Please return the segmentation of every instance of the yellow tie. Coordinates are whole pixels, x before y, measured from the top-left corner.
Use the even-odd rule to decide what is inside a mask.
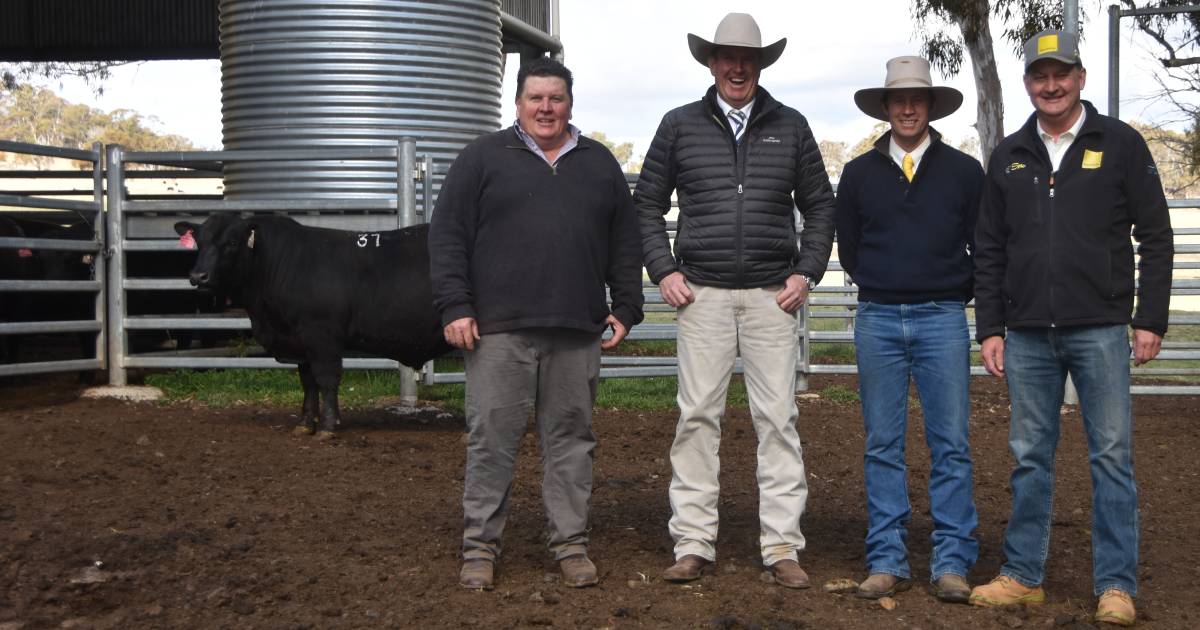
[[[902,163],[902,170],[908,181],[911,182],[914,176],[914,161],[910,153],[906,153],[903,158]]]

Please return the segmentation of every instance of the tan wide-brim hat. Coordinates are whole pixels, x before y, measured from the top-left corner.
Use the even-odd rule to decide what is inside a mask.
[[[854,96],[854,100],[859,109],[868,116],[884,121],[889,121],[883,101],[885,94],[889,91],[904,89],[926,89],[933,92],[934,98],[929,116],[931,122],[950,115],[960,107],[963,101],[963,95],[956,89],[946,86],[933,86],[931,78],[929,61],[917,56],[900,56],[887,61],[887,72],[883,87],[858,90]]]
[[[710,56],[716,47],[724,46],[760,49],[760,69],[768,67],[779,59],[787,42],[786,37],[768,46],[763,47],[760,29],[752,16],[745,13],[729,13],[720,22],[711,42],[691,33],[687,35],[689,47],[694,58],[707,68]]]

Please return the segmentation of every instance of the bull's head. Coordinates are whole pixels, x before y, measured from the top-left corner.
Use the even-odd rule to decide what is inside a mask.
[[[211,215],[203,224],[180,221],[174,226],[183,243],[187,243],[189,234],[198,250],[196,262],[188,276],[192,285],[221,294],[228,294],[241,282],[237,271],[248,259],[253,243],[253,227],[247,220],[224,214]]]

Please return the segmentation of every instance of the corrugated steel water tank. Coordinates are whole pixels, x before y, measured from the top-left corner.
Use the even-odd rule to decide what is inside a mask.
[[[394,146],[402,135],[417,138],[417,155],[433,155],[437,172],[442,172],[469,140],[499,128],[502,74],[500,0],[220,0],[220,18],[224,149],[298,149]],[[229,162],[225,168],[225,194],[229,199],[396,199],[396,165],[391,162],[316,160],[300,162]]]

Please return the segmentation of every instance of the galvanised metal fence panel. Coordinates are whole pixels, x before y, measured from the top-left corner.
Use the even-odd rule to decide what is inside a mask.
[[[91,228],[91,238],[82,240],[29,237],[0,237],[0,249],[16,250],[32,260],[28,270],[34,277],[23,279],[0,279],[0,291],[7,299],[7,312],[0,314],[0,340],[14,352],[0,367],[0,377],[6,376],[104,369],[106,329],[104,316],[106,251],[102,215],[103,190],[101,145],[97,143],[89,150],[0,141],[0,151],[36,159],[46,158],[72,160],[87,165],[83,170],[7,170],[0,182],[0,214],[29,227],[39,222],[50,231],[70,223],[86,222]],[[88,338],[81,337],[80,352],[94,356],[68,359],[31,356],[31,335],[71,334],[96,336],[89,349],[81,347]],[[42,267],[34,262],[45,256],[45,252],[78,252],[90,269],[90,278],[47,280],[40,276]],[[44,312],[59,305],[38,298],[45,293],[92,294],[89,314],[85,298],[83,311],[78,313]],[[74,314],[84,319],[62,319],[66,314]],[[13,308],[19,299],[27,307]],[[77,182],[86,182],[86,187],[75,188]],[[19,335],[23,344],[12,343]]]

